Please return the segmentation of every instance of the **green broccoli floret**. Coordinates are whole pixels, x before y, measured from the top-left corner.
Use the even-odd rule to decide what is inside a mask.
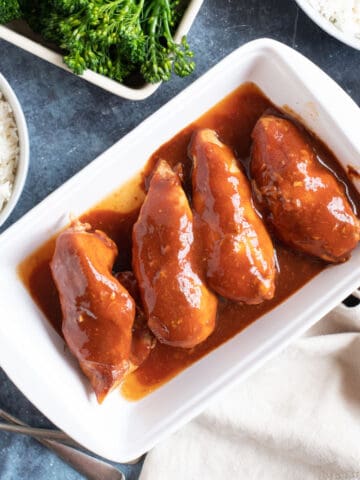
[[[69,15],[88,5],[89,1],[90,0],[51,0],[51,5],[54,9],[56,12],[61,13],[65,15]]]
[[[21,11],[20,6],[18,0],[0,0],[0,24],[5,24],[13,20],[17,19],[21,17]]]
[[[140,21],[144,0],[32,0],[32,9],[28,10],[27,18],[31,27],[45,38],[59,45],[64,51],[64,61],[74,73],[81,74],[87,68],[119,81],[123,80],[145,59],[145,38]]]
[[[140,16],[142,11],[144,0],[114,0],[110,1],[98,0],[91,0],[84,8],[80,8],[77,12],[60,22],[60,28],[62,41],[60,45],[67,53],[63,59],[75,73],[82,73],[86,67],[116,80],[121,81],[135,69],[137,64],[145,59],[145,38],[140,23]]]

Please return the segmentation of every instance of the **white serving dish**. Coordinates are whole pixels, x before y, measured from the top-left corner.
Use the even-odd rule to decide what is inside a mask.
[[[360,39],[358,39],[354,36],[344,32],[339,29],[328,20],[319,13],[316,9],[311,6],[307,0],[295,0],[300,7],[309,17],[314,22],[322,29],[330,35],[342,42],[360,51]]]
[[[69,212],[79,215],[136,174],[144,165],[154,150],[244,82],[253,81],[279,106],[288,106],[304,119],[305,123],[322,138],[344,163],[360,167],[359,108],[341,88],[315,65],[294,50],[273,40],[261,39],[248,43],[235,51],[44,200],[0,237],[0,313],[0,364],[18,387],[52,422],[90,450],[115,461],[125,462],[141,455],[203,410],[211,400],[247,376],[308,328],[354,290],[360,282],[360,246],[347,263],[328,268],[286,301],[157,390],[138,402],[128,402],[115,391],[99,406],[89,388],[87,380],[80,374],[75,360],[64,349],[63,342],[44,317],[17,276],[16,265],[67,223]]]
[[[0,26],[0,38],[12,43],[17,46],[65,70],[71,72],[64,62],[61,54],[37,41],[38,36],[34,35],[26,36],[20,33],[10,26]],[[144,85],[138,88],[132,88],[109,78],[87,69],[80,77],[118,96],[131,100],[142,100],[153,94],[160,86],[161,82],[156,84],[144,83]],[[178,43],[184,35],[187,35],[204,0],[190,0],[189,5],[179,25],[174,38]]]
[[[26,121],[20,104],[15,93],[3,75],[0,72],[0,91],[4,96],[6,100],[10,105],[14,115],[19,137],[19,155],[17,169],[11,197],[4,207],[0,212],[0,226],[7,220],[17,203],[23,190],[28,170],[29,162],[29,142],[28,131]]]

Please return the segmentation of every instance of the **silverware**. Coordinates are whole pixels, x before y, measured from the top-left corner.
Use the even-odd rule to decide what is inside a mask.
[[[41,428],[35,428],[26,426],[15,417],[10,414],[4,410],[0,409],[0,418],[1,418],[13,425],[0,423],[0,430],[12,432],[16,433],[20,433],[47,439],[52,440],[58,441],[64,444],[76,447],[77,448],[82,448],[79,444],[70,437],[61,431]]]
[[[80,447],[76,442],[69,439],[63,438],[62,432],[54,430],[47,429],[41,428],[37,428],[22,426],[13,424],[1,423],[0,421],[0,431],[4,431],[16,433],[24,434],[32,436],[36,436],[38,438],[57,441],[67,445],[75,446]]]
[[[82,474],[89,480],[126,480],[124,474],[110,464],[96,458],[77,449],[54,440],[50,440],[43,438],[50,434],[53,439],[54,436],[67,442],[71,441],[74,444],[79,445],[64,433],[52,430],[35,428],[30,427],[26,424],[15,417],[0,409],[0,417],[11,424],[7,424],[1,423],[0,430],[4,430],[14,432],[31,435],[35,439],[44,446],[53,451],[62,459],[76,470]]]

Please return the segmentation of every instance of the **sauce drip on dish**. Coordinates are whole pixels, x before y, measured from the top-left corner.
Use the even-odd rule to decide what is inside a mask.
[[[132,228],[138,218],[141,205],[154,170],[160,159],[165,159],[172,168],[179,173],[186,193],[191,203],[191,185],[192,163],[188,155],[188,147],[194,131],[200,128],[206,128],[215,130],[222,142],[233,150],[244,170],[248,172],[251,142],[251,134],[256,123],[263,113],[269,110],[282,115],[254,84],[244,84],[157,150],[150,158],[142,176],[121,188],[80,217],[81,222],[90,224],[94,230],[101,230],[115,242],[119,252],[114,267],[114,273],[131,270],[132,264]],[[122,393],[128,400],[137,400],[147,395],[181,371],[238,333],[264,314],[282,302],[325,268],[328,264],[314,257],[294,251],[273,238],[276,253],[277,273],[275,283],[275,294],[273,298],[254,305],[240,303],[218,297],[218,311],[215,330],[206,340],[192,348],[180,348],[157,342],[155,346],[140,367],[126,376],[121,388]],[[19,267],[20,276],[35,301],[56,330],[61,335],[62,316],[58,293],[50,271],[50,262],[53,257],[56,239],[52,238],[24,261]],[[313,136],[309,136],[310,140],[316,150],[317,156],[335,175],[344,186],[353,209],[358,215],[360,204],[360,196],[348,179],[345,172],[330,151]],[[126,209],[123,205],[126,198]]]

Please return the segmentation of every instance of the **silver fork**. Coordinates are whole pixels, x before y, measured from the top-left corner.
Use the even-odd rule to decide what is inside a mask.
[[[26,434],[31,436],[44,446],[53,451],[62,459],[76,470],[82,474],[89,480],[126,480],[124,474],[110,464],[96,458],[69,445],[70,444],[80,446],[64,433],[59,431],[35,428],[30,427],[26,424],[15,417],[0,409],[0,417],[10,423],[0,423],[0,430]],[[68,444],[61,443],[57,440]]]
[[[55,430],[42,428],[36,428],[28,426],[12,415],[0,408],[0,418],[4,419],[7,423],[0,423],[0,430],[5,431],[16,433],[20,433],[28,435],[42,439],[52,440],[60,442],[64,444],[72,446],[78,448],[82,447],[74,440],[62,431]]]

